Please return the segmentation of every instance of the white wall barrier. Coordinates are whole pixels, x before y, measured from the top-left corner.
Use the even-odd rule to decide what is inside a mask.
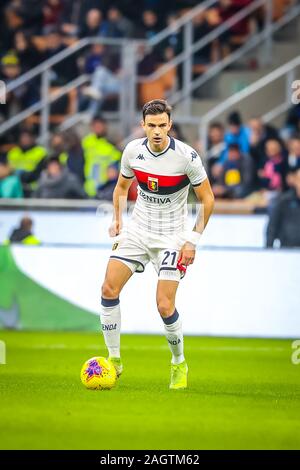
[[[188,267],[188,273],[179,286],[177,307],[182,317],[185,334],[210,335],[300,338],[300,297],[299,293],[300,279],[300,251],[272,250],[218,249],[199,249],[194,266]],[[16,264],[21,271],[41,285],[57,295],[97,315],[99,310],[100,298],[100,287],[104,274],[109,253],[109,249],[83,248],[33,247],[13,246],[13,253]],[[156,310],[155,295],[157,276],[152,266],[148,265],[144,274],[135,274],[124,289],[121,296],[122,314],[122,331],[130,333],[163,333],[162,323]]]
[[[41,241],[45,243],[96,244],[103,244],[110,245],[111,241],[108,236],[107,230],[111,220],[111,215],[105,216],[97,215],[96,212],[74,212],[52,211],[30,211],[29,215],[31,216],[34,222],[34,232]],[[240,247],[263,247],[265,244],[265,232],[267,221],[267,216],[263,215],[213,215],[210,220],[202,239],[203,246]],[[0,243],[8,237],[14,227],[17,226],[21,218],[24,214],[24,211],[0,211]],[[189,225],[193,225],[191,216]]]

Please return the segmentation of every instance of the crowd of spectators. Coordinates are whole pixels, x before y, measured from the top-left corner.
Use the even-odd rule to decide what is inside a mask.
[[[291,186],[291,179],[290,175],[300,168],[300,105],[295,105],[288,114],[284,128],[279,130],[273,126],[264,123],[260,117],[254,117],[244,124],[239,113],[235,111],[228,115],[226,127],[220,122],[211,122],[208,133],[208,172],[215,196],[228,199],[235,198],[249,198],[268,206],[272,205],[274,198]],[[298,113],[298,118],[291,122],[290,116]]]
[[[83,198],[111,199],[114,186],[118,176],[122,147],[109,139],[107,122],[98,114],[93,119],[90,125],[90,132],[81,139],[74,131],[52,133],[48,148],[39,145],[33,133],[28,128],[21,131],[17,144],[0,156],[0,197]],[[221,122],[212,122],[209,127],[206,156],[202,153],[203,143],[199,143],[199,151],[205,163],[212,187],[216,198],[229,199],[250,199],[259,206],[271,206],[274,198],[291,187],[291,174],[300,169],[300,105],[294,105],[288,113],[285,125],[282,130],[265,123],[258,117],[251,118],[247,123],[243,123],[241,115],[237,110],[229,114],[225,125]],[[186,140],[179,127],[175,125],[171,132],[173,136],[182,140]],[[194,147],[198,144],[190,142]]]
[[[271,247],[279,239],[282,247],[300,246],[300,104],[292,107],[287,116],[285,126],[280,129],[264,123],[260,117],[254,117],[244,124],[238,110],[229,114],[225,125],[220,122],[211,122],[208,134],[208,150],[206,155],[202,154],[200,142],[199,150],[204,161],[216,200],[249,200],[258,208],[270,211],[270,219],[267,230],[267,246]],[[0,156],[0,198],[23,198],[21,197],[72,199],[96,198],[111,201],[119,170],[121,155],[121,149],[109,140],[107,122],[99,115],[92,120],[90,132],[81,140],[75,132],[54,133],[51,138],[48,149],[38,145],[34,136],[27,130],[22,131],[18,144],[6,153]],[[175,124],[170,133],[173,137],[186,141],[179,126]],[[136,199],[136,181],[134,181],[130,193],[130,199]]]
[[[119,0],[114,3],[107,0],[2,0],[0,7],[0,15],[3,19],[0,31],[0,78],[7,84],[45,60],[51,58],[78,40],[86,37],[150,39],[167,26],[171,26],[171,32],[167,38],[151,50],[141,46],[138,52],[138,76],[143,77],[148,76],[183,50],[183,30],[172,26],[175,20],[199,2],[191,0],[174,1],[141,0],[137,9],[135,0]],[[81,88],[75,98],[79,111],[87,111],[92,117],[106,108],[117,107],[120,88],[120,49],[114,46],[93,45],[79,54],[74,54],[52,67],[50,79],[51,87],[60,87],[84,72],[91,76],[91,86]],[[214,63],[245,42],[254,28],[259,29],[263,25],[264,9],[256,11],[234,25],[218,39],[207,45],[193,55],[193,73],[197,75],[206,71],[210,64]],[[241,9],[248,5],[253,0],[219,0],[212,8],[193,19],[193,42],[198,41]],[[0,123],[38,101],[40,97],[40,81],[36,77],[7,95],[7,104],[0,107]],[[178,66],[152,82],[140,84],[138,91],[140,104],[157,97],[166,98],[169,91],[182,83],[182,67]],[[67,114],[71,108],[74,95],[70,95],[56,101],[51,107],[51,115],[57,116]],[[274,16],[275,16],[294,0],[273,0],[275,5]],[[13,132],[0,137],[0,145],[13,142],[17,135]]]
[[[100,116],[95,116],[91,123],[91,131],[81,139],[75,132],[55,133],[51,136],[48,148],[38,144],[36,138],[32,132],[26,129],[21,131],[18,143],[5,153],[0,154],[0,198],[34,197],[39,198],[77,199],[88,198],[111,199],[113,190],[118,176],[121,153],[118,147],[111,142],[107,135],[107,122]]]
[[[229,199],[243,198],[253,203],[254,207],[268,211],[270,215],[267,231],[267,247],[272,247],[279,239],[281,247],[300,247],[300,104],[292,107],[287,115],[285,126],[281,129],[264,123],[260,117],[254,117],[244,124],[239,113],[235,111],[228,116],[226,127],[220,122],[211,123],[208,134],[208,153],[207,168],[215,198]]]
[[[0,138],[0,198],[12,197],[67,198],[98,198],[110,200],[117,177],[122,148],[110,141],[106,122],[99,114],[118,97],[120,90],[120,56],[115,47],[93,44],[81,55],[74,55],[52,67],[50,79],[52,87],[61,87],[83,72],[91,76],[90,85],[81,88],[76,98],[79,110],[88,112],[92,119],[90,133],[82,139],[74,132],[53,133],[47,148],[37,143],[36,128],[32,124],[13,129]],[[171,34],[158,46],[149,51],[141,44],[138,50],[138,76],[148,76],[183,50],[183,31],[172,26],[178,17],[200,2],[192,0],[176,1],[141,0],[137,9],[134,0],[123,0],[113,3],[108,0],[2,0],[0,7],[0,15],[4,19],[0,31],[0,79],[8,83],[69,46],[79,39],[87,37],[150,39],[166,26],[171,26]],[[231,112],[225,125],[219,121],[211,123],[208,135],[208,153],[204,156],[207,169],[216,198],[229,199],[244,198],[265,206],[275,206],[275,197],[282,194],[282,206],[299,200],[300,138],[300,105],[295,105],[289,112],[283,130],[265,124],[257,116],[244,123],[238,112]],[[201,74],[211,65],[246,41],[252,30],[262,28],[265,12],[261,10],[239,22],[217,40],[213,41],[193,56],[193,74]],[[193,21],[193,42],[197,41],[251,2],[251,0],[220,0],[214,8],[195,17]],[[38,101],[40,97],[40,79],[33,79],[7,95],[7,104],[0,107],[0,123]],[[178,66],[159,79],[139,88],[140,104],[157,97],[163,98],[177,81],[180,87],[182,70]],[[51,105],[51,115],[66,113],[68,96]],[[279,17],[292,0],[274,0],[274,17]],[[277,221],[282,211],[277,210],[269,240],[273,237]],[[174,128],[174,135],[184,139],[179,128]],[[130,195],[135,198],[135,190]]]

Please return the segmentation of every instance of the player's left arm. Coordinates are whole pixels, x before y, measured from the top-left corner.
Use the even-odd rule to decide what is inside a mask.
[[[196,247],[203,231],[207,224],[214,207],[214,196],[204,167],[201,158],[195,150],[188,146],[186,146],[186,154],[187,162],[185,170],[185,173],[188,177],[192,185],[199,203],[200,210],[198,212],[196,223],[192,231],[186,235],[186,243],[182,246],[180,254],[181,259],[180,263],[186,266],[193,263],[196,251]]]
[[[200,204],[200,208],[198,212],[196,221],[191,235],[189,240],[182,247],[179,255],[180,263],[187,266],[193,263],[195,258],[196,250],[196,246],[206,226],[213,211],[214,205],[214,196],[208,178],[206,178],[201,184],[193,187],[195,193],[198,200]]]
[[[198,201],[200,202],[200,209],[198,213],[196,222],[193,230],[201,234],[204,230],[208,222],[213,210],[214,206],[214,195],[210,184],[208,178],[207,178],[198,186],[193,187],[195,193]]]

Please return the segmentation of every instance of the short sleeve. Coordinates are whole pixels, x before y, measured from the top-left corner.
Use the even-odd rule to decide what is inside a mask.
[[[193,186],[199,186],[207,177],[207,175],[201,159],[197,152],[191,148],[190,147],[190,151],[187,153],[188,161],[185,171],[185,173],[188,177],[190,181]]]
[[[130,165],[129,158],[129,153],[128,146],[126,146],[123,152],[121,162],[121,173],[123,177],[128,178],[132,178],[135,176],[133,171]]]

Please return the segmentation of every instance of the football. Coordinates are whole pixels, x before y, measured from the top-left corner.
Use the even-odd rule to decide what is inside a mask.
[[[85,362],[81,370],[81,374],[80,375],[82,384],[88,389],[97,390],[101,390],[110,389],[115,386],[117,378],[115,367],[104,357],[93,357]]]

